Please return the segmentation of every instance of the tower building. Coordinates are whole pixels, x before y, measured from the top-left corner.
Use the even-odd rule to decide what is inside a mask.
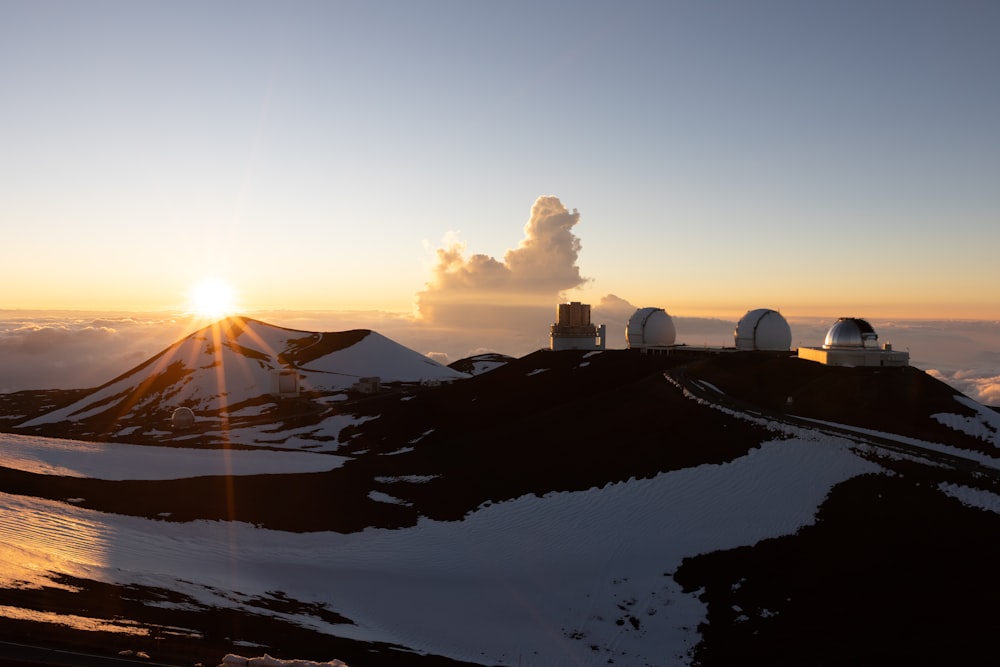
[[[551,325],[550,332],[550,349],[555,350],[604,350],[606,345],[606,325],[597,326],[591,323],[591,305],[578,302],[562,303],[557,306],[557,322]]]

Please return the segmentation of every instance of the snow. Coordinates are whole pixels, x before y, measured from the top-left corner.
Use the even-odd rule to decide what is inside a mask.
[[[955,484],[947,484],[941,483],[938,488],[948,496],[955,498],[967,506],[989,511],[995,514],[1000,514],[1000,496],[994,493],[981,489],[977,489]]]
[[[295,450],[307,449],[317,452],[334,452],[340,447],[339,436],[341,431],[348,426],[355,426],[379,418],[375,416],[356,417],[351,415],[337,414],[327,417],[319,424],[281,430],[259,425],[241,427],[231,425],[226,429],[221,428],[207,431],[202,434],[192,434],[192,438],[211,436],[221,438],[225,437],[230,443],[237,444]],[[174,437],[173,442],[181,442],[182,438]]]
[[[369,529],[359,533],[285,533],[236,522],[202,521],[172,523],[104,513],[50,500],[0,493],[0,578],[8,585],[51,585],[49,571],[114,583],[159,586],[181,592],[210,605],[244,608],[242,601],[279,591],[296,600],[324,603],[356,624],[335,626],[308,614],[273,612],[276,616],[331,634],[363,640],[391,642],[416,650],[479,663],[537,665],[568,664],[685,664],[707,610],[694,593],[684,593],[670,575],[686,556],[753,544],[762,539],[789,534],[814,521],[815,512],[833,485],[857,475],[881,470],[842,445],[793,438],[772,441],[729,463],[699,466],[584,491],[551,493],[487,505],[453,523],[423,519],[406,529]],[[72,469],[70,449],[53,449],[40,439],[32,439],[54,467]],[[132,458],[137,479],[148,466]],[[31,459],[29,443],[24,443],[22,458]]]
[[[428,482],[439,477],[439,475],[407,475],[403,476],[378,476],[374,478],[376,482],[383,483],[395,483],[400,482],[416,484],[420,484]]]
[[[140,636],[148,636],[150,633],[148,629],[132,621],[122,619],[114,620],[108,620],[69,614],[60,614],[4,605],[0,605],[0,617],[25,621],[57,624],[77,630],[106,632]]]
[[[411,503],[382,492],[373,490],[368,493],[368,498],[376,502],[406,506],[413,505]]]
[[[430,379],[448,381],[467,378],[466,374],[454,370],[399,344],[376,332],[371,332],[364,339],[349,347],[324,356],[302,367],[303,374],[310,385],[326,388],[347,388],[362,376],[378,376],[382,382],[417,382]]]
[[[471,374],[473,376],[482,374],[503,366],[507,363],[506,361],[488,360],[474,360],[472,366]]]
[[[824,439],[832,443],[836,442],[874,446],[873,443],[864,441],[862,436],[871,436],[946,454],[952,456],[966,459],[987,467],[1000,469],[1000,459],[979,452],[923,440],[916,438],[839,423],[795,415],[795,419],[821,426],[831,427],[843,433],[853,433],[862,438],[858,441],[766,418],[759,413],[739,411],[698,397],[669,374],[665,372],[664,377],[681,391],[686,398],[731,416],[761,425],[769,430],[786,434],[790,436],[814,440]],[[707,382],[693,381],[697,385],[710,388],[721,396],[725,395]],[[899,457],[898,452],[889,456]],[[987,408],[982,408],[986,412],[990,412]],[[885,449],[879,453],[884,454]]]
[[[340,467],[347,458],[333,455],[291,451],[199,449],[89,442],[0,433],[0,466],[32,473],[109,480],[162,480],[217,475],[247,475],[322,472]]]
[[[930,416],[940,423],[948,427],[984,441],[1000,448],[1000,413],[983,406],[979,403],[965,396],[954,396],[958,402],[973,410],[975,414],[971,417],[950,413],[937,413]]]
[[[840,430],[856,433],[862,436],[867,435],[897,442],[901,444],[915,446],[925,449],[972,461],[986,467],[1000,469],[1000,459],[995,458],[979,452],[896,434],[839,423],[804,417],[796,417],[799,419],[825,426],[830,426]]]
[[[325,662],[319,662],[299,660],[283,660],[272,657],[266,654],[262,656],[247,658],[233,654],[228,654],[223,658],[222,667],[349,667],[340,660],[336,660]]]
[[[29,427],[64,421],[77,421],[103,413],[115,405],[121,404],[141,386],[159,388],[147,391],[119,417],[124,421],[133,418],[138,410],[155,402],[166,402],[173,406],[184,405],[197,412],[218,410],[271,394],[275,373],[285,367],[279,358],[306,338],[321,339],[319,334],[286,329],[247,319],[231,331],[210,327],[190,335],[165,350],[143,365],[70,405],[30,420],[21,426]],[[370,332],[353,345],[320,357],[297,369],[302,387],[322,391],[348,390],[361,376],[379,376],[382,382],[417,382],[425,380],[452,381],[468,376],[438,363],[375,332]]]

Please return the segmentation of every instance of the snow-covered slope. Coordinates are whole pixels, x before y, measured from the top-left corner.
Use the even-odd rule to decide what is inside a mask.
[[[27,581],[40,586],[39,572],[80,576],[125,586],[141,583],[178,591],[207,606],[231,606],[249,611],[245,601],[279,591],[292,599],[329,606],[352,622],[332,625],[305,613],[291,615],[292,620],[325,633],[370,642],[385,642],[474,663],[520,665],[607,665],[610,658],[619,664],[686,665],[707,610],[696,594],[682,591],[669,576],[687,556],[753,544],[764,539],[790,534],[814,521],[816,511],[833,484],[880,469],[838,443],[803,440],[773,441],[733,462],[692,468],[599,489],[524,498],[483,507],[458,522],[422,521],[412,528],[341,535],[334,533],[297,534],[217,522],[169,523],[102,513],[50,501],[0,494],[0,540],[19,555],[20,567],[4,569],[4,587]]]
[[[285,474],[329,471],[340,466],[345,458],[333,455],[303,452],[202,449],[170,447],[140,446],[27,436],[0,433],[0,461],[3,467],[37,474],[110,480],[167,480],[206,476]]]
[[[191,447],[85,443],[0,434],[0,583],[7,615],[57,606],[108,625],[134,621],[216,649],[214,660],[231,651],[372,665],[471,665],[986,664],[994,657],[991,630],[1000,620],[992,579],[1000,556],[1000,455],[997,416],[914,369],[828,369],[776,356],[666,356],[541,351],[457,383],[343,398],[303,427],[279,428],[262,413],[240,427],[257,442],[294,450],[316,445],[299,439],[319,432],[326,452],[198,451]],[[301,373],[322,373],[337,344],[321,338],[308,345],[287,344]],[[128,600],[129,612],[101,600]]]
[[[383,383],[457,380],[468,376],[440,364],[373,331],[361,330],[333,333],[315,333],[285,329],[247,318],[232,317],[193,333],[138,367],[101,387],[81,400],[27,421],[19,426],[27,428],[67,421],[113,423],[116,429],[135,423],[163,423],[165,414],[180,406],[188,407],[199,414],[216,414],[222,411],[238,410],[249,402],[271,399],[278,386],[278,374],[283,371],[296,373],[302,391],[332,392],[347,390],[362,377],[377,376]]]

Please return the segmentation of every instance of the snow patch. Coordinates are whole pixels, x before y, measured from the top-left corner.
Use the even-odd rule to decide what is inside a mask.
[[[967,506],[989,511],[995,514],[1000,514],[1000,496],[992,492],[981,489],[972,488],[964,485],[942,483],[937,486],[945,494],[958,500]]]
[[[164,480],[206,476],[278,474],[321,472],[339,468],[347,459],[341,456],[313,453],[218,449],[193,449],[112,443],[101,443],[0,433],[0,467],[38,474],[113,480]]]
[[[965,396],[954,396],[957,401],[974,411],[974,416],[967,416],[950,413],[937,413],[930,416],[943,425],[991,444],[996,447],[1000,448],[1000,414]]]
[[[368,493],[368,498],[376,502],[405,506],[412,506],[412,503],[403,500],[382,492],[373,490]]]

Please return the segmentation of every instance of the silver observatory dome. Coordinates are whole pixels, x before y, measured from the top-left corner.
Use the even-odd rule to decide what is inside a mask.
[[[878,336],[874,329],[866,320],[858,318],[840,318],[829,330],[826,336],[823,348],[828,349],[863,348],[878,349]]]

